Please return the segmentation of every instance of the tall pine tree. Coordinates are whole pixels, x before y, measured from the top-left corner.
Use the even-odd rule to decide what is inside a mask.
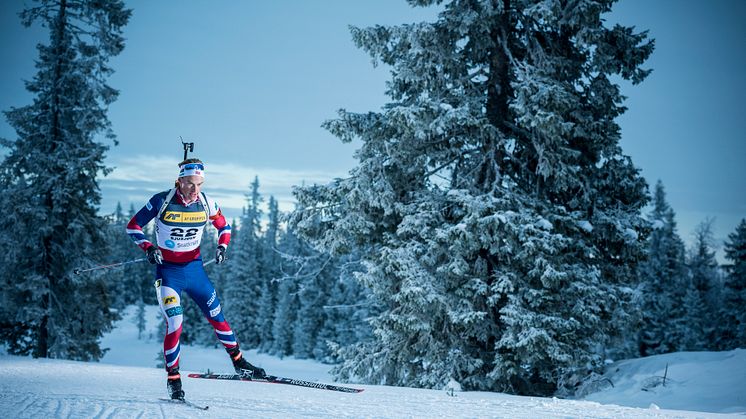
[[[293,354],[296,356],[300,355],[295,350],[295,334],[298,330],[295,324],[298,317],[298,286],[297,275],[299,265],[297,261],[302,260],[301,251],[301,243],[291,231],[284,231],[280,235],[278,242],[278,251],[280,256],[278,261],[277,298],[272,328],[273,338],[272,353],[282,356]]]
[[[666,200],[663,183],[659,180],[655,188],[652,209],[648,220],[652,223],[652,230],[647,239],[647,259],[640,266],[642,323],[640,331],[639,353],[643,356],[672,352],[683,349],[683,343],[689,328],[685,321],[686,317],[684,299],[688,282],[684,244],[676,231],[675,213]]]
[[[12,352],[40,357],[55,357],[79,359],[98,359],[103,355],[97,340],[110,325],[112,317],[105,288],[99,276],[72,276],[73,268],[101,259],[106,253],[104,235],[106,224],[96,213],[101,197],[97,181],[98,174],[109,172],[103,162],[107,147],[98,141],[101,135],[109,140],[115,138],[106,114],[108,106],[116,99],[118,92],[105,83],[112,70],[106,63],[124,49],[122,31],[131,14],[122,1],[58,0],[41,0],[21,13],[23,24],[28,26],[36,22],[49,29],[49,44],[38,46],[37,74],[25,86],[34,96],[32,104],[4,112],[8,121],[17,133],[17,140],[3,140],[1,144],[9,149],[0,169],[0,190],[9,198],[0,217],[4,229],[4,250],[0,256],[0,264],[4,269],[2,303],[2,338],[7,341]]]
[[[340,111],[340,117],[324,125],[344,142],[360,139],[359,164],[348,178],[296,190],[302,210],[294,213],[293,222],[318,245],[338,254],[360,248],[365,272],[359,276],[383,309],[372,321],[374,338],[348,350],[340,375],[360,377],[368,382],[438,388],[455,379],[465,388],[543,395],[572,386],[579,376],[601,365],[607,349],[621,340],[630,320],[636,264],[641,257],[644,221],[639,213],[647,200],[647,184],[619,146],[620,130],[614,119],[624,111],[622,94],[609,77],[615,74],[638,84],[649,72],[639,68],[654,47],[644,34],[622,26],[606,28],[601,17],[614,1],[456,0],[446,3],[436,22],[351,30],[356,44],[393,69],[387,92],[392,101],[380,111],[361,114]],[[437,0],[410,0],[413,5],[434,5]]]
[[[694,240],[687,262],[689,273],[689,282],[684,303],[686,310],[686,320],[689,327],[689,335],[686,342],[686,350],[711,350],[716,349],[716,332],[718,325],[718,318],[722,287],[719,268],[715,255],[715,243],[712,230],[714,220],[710,218],[699,224],[695,229]]]
[[[314,358],[326,362],[338,362],[348,346],[371,338],[371,329],[366,320],[377,314],[373,298],[368,289],[356,280],[356,275],[361,269],[359,265],[359,256],[354,253],[334,261],[335,271],[339,273],[337,280],[333,282],[327,301],[327,305],[323,307],[325,320],[317,336],[313,352]]]
[[[723,302],[721,318],[723,326],[721,336],[720,349],[746,348],[746,310],[743,309],[746,305],[746,219],[743,219],[733,233],[729,234],[728,239],[725,244],[725,257],[730,263],[725,266],[726,272],[723,290]]]
[[[259,308],[257,322],[260,342],[260,350],[265,351],[272,351],[274,336],[273,325],[275,321],[275,311],[277,307],[278,295],[279,263],[280,258],[277,249],[277,243],[280,226],[280,215],[276,199],[271,195],[268,204],[268,222],[266,231],[260,243],[261,249],[261,269],[260,273],[261,287],[258,303]]]
[[[224,304],[226,315],[240,342],[244,347],[251,348],[258,346],[260,342],[258,315],[260,308],[258,301],[261,295],[263,266],[262,259],[263,254],[261,221],[263,214],[261,207],[263,199],[259,191],[259,181],[256,177],[250,186],[250,192],[247,197],[247,205],[240,220],[240,233],[232,242],[229,256],[225,267],[229,272],[226,278]]]

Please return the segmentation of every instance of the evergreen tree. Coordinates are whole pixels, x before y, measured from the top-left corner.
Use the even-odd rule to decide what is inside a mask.
[[[131,288],[130,293],[136,302],[141,300],[146,304],[152,304],[157,305],[156,294],[154,286],[155,277],[152,265],[144,262],[135,264],[125,265],[122,270],[125,280]],[[121,260],[130,260],[139,259],[145,257],[141,249],[133,244],[131,240],[127,236],[122,234],[123,230],[116,231],[117,242],[124,247]],[[155,243],[156,239],[154,233],[154,223],[150,223],[144,227],[143,231],[146,236],[150,238],[151,242]],[[136,214],[135,205],[131,203],[124,225]]]
[[[101,199],[97,177],[108,172],[103,162],[107,146],[97,141],[99,134],[113,141],[115,137],[106,114],[108,105],[116,99],[118,92],[105,83],[112,70],[107,63],[110,58],[120,53],[124,46],[122,31],[131,14],[122,1],[56,0],[40,0],[36,6],[25,9],[21,14],[22,24],[29,26],[36,21],[50,30],[49,45],[38,45],[37,74],[25,86],[34,96],[32,104],[4,112],[8,121],[17,133],[17,140],[2,140],[1,144],[9,149],[0,168],[0,191],[13,198],[7,201],[0,220],[5,228],[4,251],[0,257],[0,266],[6,267],[1,301],[3,322],[0,333],[13,353],[86,360],[100,358],[103,354],[97,340],[110,326],[113,315],[109,310],[110,302],[101,275],[72,275],[73,268],[102,259],[106,252],[105,221],[95,213]]]
[[[715,349],[715,333],[717,329],[720,300],[720,293],[722,286],[720,278],[719,267],[715,255],[715,247],[712,229],[713,219],[707,219],[698,225],[695,231],[695,240],[688,259],[688,265],[690,280],[688,295],[685,303],[687,323],[690,329],[690,333],[687,350],[706,350]]]
[[[327,362],[335,362],[334,348],[360,341],[363,336],[369,336],[369,327],[364,320],[367,316],[356,316],[356,312],[361,313],[365,310],[358,310],[360,300],[365,298],[361,292],[362,288],[352,278],[352,274],[349,268],[352,264],[315,250],[291,229],[281,232],[274,254],[281,256],[271,264],[278,267],[276,302],[273,309],[272,339],[269,351],[280,356],[291,355],[301,358],[312,358]]]
[[[653,207],[649,217],[652,224],[652,231],[648,237],[646,246],[647,258],[640,266],[643,322],[641,328],[639,347],[640,355],[644,356],[672,352],[683,349],[683,343],[689,327],[685,322],[685,309],[684,300],[687,287],[687,276],[684,244],[676,232],[675,213],[666,201],[664,188],[662,182],[658,180],[653,198]]]
[[[335,363],[340,360],[340,348],[344,348],[355,343],[367,340],[372,337],[370,328],[366,320],[376,314],[371,295],[355,278],[356,273],[360,271],[359,258],[355,253],[346,256],[335,262],[336,269],[339,273],[337,280],[333,284],[327,303],[324,307],[325,321],[316,339],[316,343],[313,350],[313,357],[324,362]]]
[[[746,305],[746,219],[742,219],[734,232],[728,235],[728,240],[725,244],[725,258],[732,263],[725,266],[727,274],[724,281],[722,313],[720,317],[723,321],[722,334],[722,339],[719,345],[720,349],[746,348],[746,310],[743,309]]]
[[[340,117],[324,125],[344,142],[360,139],[359,164],[348,178],[295,190],[302,209],[293,214],[293,223],[319,246],[337,255],[359,249],[365,271],[359,275],[383,311],[372,319],[374,338],[351,347],[339,372],[342,378],[356,376],[373,383],[430,387],[440,387],[455,379],[465,388],[546,395],[560,388],[571,388],[580,376],[600,367],[608,349],[628,331],[637,261],[641,258],[644,222],[639,213],[647,200],[647,184],[619,146],[620,131],[614,119],[624,112],[620,90],[609,78],[615,74],[638,84],[649,72],[639,68],[654,48],[651,40],[627,27],[603,27],[602,14],[610,11],[612,1],[579,1],[562,5],[535,0],[455,0],[446,3],[436,22],[351,30],[356,44],[393,69],[387,93],[393,100],[380,111],[361,114],[340,111]],[[436,0],[411,0],[414,5],[433,5]]]
[[[294,355],[299,356],[293,352],[294,344],[295,323],[298,314],[297,307],[298,306],[297,289],[295,282],[290,278],[281,278],[277,284],[277,302],[273,314],[271,333],[272,333],[272,339],[268,352],[280,356]]]
[[[138,339],[141,340],[143,339],[143,333],[145,332],[147,323],[145,317],[146,313],[145,304],[143,300],[139,299],[136,304],[137,309],[136,314],[134,321],[138,331]]]
[[[122,283],[127,284],[126,292],[128,304],[132,304],[132,300],[136,306],[136,315],[134,321],[138,329],[138,339],[143,339],[143,333],[146,329],[147,322],[146,315],[146,306],[157,304],[153,284],[154,278],[152,265],[144,263],[126,265],[121,268]],[[129,220],[137,213],[132,202],[127,214],[122,214],[120,220],[119,215],[122,207],[118,204],[114,219],[121,221],[116,224],[120,226],[112,235],[116,243],[115,249],[119,252],[118,260],[132,260],[145,257],[137,246],[133,246],[131,240],[123,234],[124,229]],[[152,226],[145,226],[145,234],[147,235]]]
[[[260,272],[261,289],[258,302],[259,306],[257,321],[261,351],[272,351],[274,337],[273,333],[278,299],[278,288],[277,281],[280,277],[279,268],[279,255],[277,251],[277,243],[280,226],[280,215],[277,202],[274,197],[270,196],[268,204],[268,220],[267,229],[261,242],[261,268]]]
[[[250,193],[247,197],[247,205],[244,209],[240,224],[240,233],[236,238],[232,238],[231,252],[233,256],[226,261],[227,281],[225,289],[224,307],[230,315],[230,323],[244,347],[256,347],[260,344],[258,318],[259,306],[257,302],[261,295],[262,244],[261,239],[261,221],[263,214],[261,207],[263,199],[259,192],[259,181],[256,177],[250,186]]]
[[[118,202],[114,213],[107,217],[108,224],[106,237],[108,250],[105,255],[104,263],[112,263],[135,259],[143,257],[142,251],[133,244],[124,233],[128,219],[123,212],[121,204]],[[129,274],[132,268],[128,269],[128,265],[105,271],[108,294],[111,296],[112,308],[119,310],[124,309],[127,305],[134,304],[141,298],[141,294],[139,281],[142,278],[136,278]]]
[[[296,238],[290,232],[282,232],[278,244],[278,251],[280,255],[278,266],[279,276],[277,280],[277,300],[272,327],[273,342],[271,352],[280,356],[292,355],[299,356],[295,351],[295,335],[298,331],[295,324],[298,317],[298,284],[297,279],[294,275],[296,266],[292,261],[298,258],[289,255],[296,254],[297,250],[295,246]]]
[[[330,297],[331,289],[337,281],[337,271],[330,255],[311,251],[306,247],[305,251],[302,250],[303,258],[296,279],[298,286],[297,294],[298,308],[294,329],[293,351],[296,356],[302,358],[316,358],[323,355],[314,350],[318,345],[318,340],[326,319],[326,314],[324,308]]]

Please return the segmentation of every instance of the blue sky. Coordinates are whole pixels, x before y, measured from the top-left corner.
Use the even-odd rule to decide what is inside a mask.
[[[251,180],[258,175],[262,194],[276,196],[284,210],[292,208],[291,186],[344,176],[355,164],[356,144],[343,144],[319,126],[323,121],[335,117],[338,108],[362,112],[378,110],[387,100],[384,94],[388,71],[385,67],[374,68],[369,57],[353,45],[347,26],[387,25],[435,19],[436,10],[410,7],[404,0],[319,0],[180,2],[127,0],[134,15],[125,29],[126,49],[110,63],[116,71],[109,84],[120,90],[120,98],[110,107],[109,116],[121,145],[109,149],[107,163],[117,169],[102,181],[102,212],[111,212],[117,202],[138,207],[152,194],[171,186],[182,152],[179,137],[196,142],[195,154],[207,163],[206,191],[217,198],[229,216],[238,216]],[[743,102],[746,91],[746,1],[621,0],[607,20],[649,30],[657,49],[645,66],[655,71],[641,85],[622,84],[629,111],[619,119],[623,134],[622,146],[652,185],[661,178],[677,216],[681,236],[687,241],[698,222],[714,216],[716,238],[723,239],[746,214],[746,121]],[[25,105],[32,99],[21,82],[34,76],[35,44],[48,38],[42,28],[22,28],[16,14],[24,2],[0,2],[0,109]],[[0,137],[16,138],[4,118],[0,118]]]

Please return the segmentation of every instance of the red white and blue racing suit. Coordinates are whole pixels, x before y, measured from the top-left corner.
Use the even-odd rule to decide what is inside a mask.
[[[231,355],[231,349],[238,349],[235,336],[225,319],[214,287],[205,273],[199,247],[204,229],[209,219],[219,233],[218,245],[227,246],[230,241],[231,227],[227,223],[217,203],[207,197],[203,192],[195,202],[187,204],[178,191],[164,191],[153,196],[135,215],[129,222],[126,228],[128,234],[136,244],[144,250],[154,246],[143,233],[143,227],[156,217],[155,227],[157,244],[163,255],[163,264],[156,265],[156,279],[155,283],[159,304],[167,323],[167,331],[164,341],[164,352],[166,371],[178,371],[180,350],[179,340],[182,329],[183,311],[180,301],[181,292],[185,291],[200,308],[214,329],[217,337]]]

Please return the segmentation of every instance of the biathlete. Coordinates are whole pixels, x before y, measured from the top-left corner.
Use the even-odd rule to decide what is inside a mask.
[[[163,346],[169,396],[173,399],[185,399],[179,372],[180,336],[182,330],[183,312],[181,304],[181,292],[185,291],[200,308],[215,331],[217,337],[228,353],[238,374],[254,378],[265,378],[267,373],[261,368],[255,367],[244,358],[236,338],[224,316],[214,287],[204,271],[202,258],[200,254],[200,244],[204,228],[208,219],[219,232],[218,244],[215,255],[215,263],[220,265],[225,259],[225,253],[231,237],[231,227],[227,223],[217,203],[200,191],[205,178],[204,165],[199,159],[187,159],[179,164],[179,174],[173,189],[155,194],[135,215],[129,222],[126,228],[128,234],[136,244],[146,252],[148,262],[156,265],[155,284],[158,301],[168,327]],[[154,217],[157,245],[152,244],[143,233],[143,229]]]

